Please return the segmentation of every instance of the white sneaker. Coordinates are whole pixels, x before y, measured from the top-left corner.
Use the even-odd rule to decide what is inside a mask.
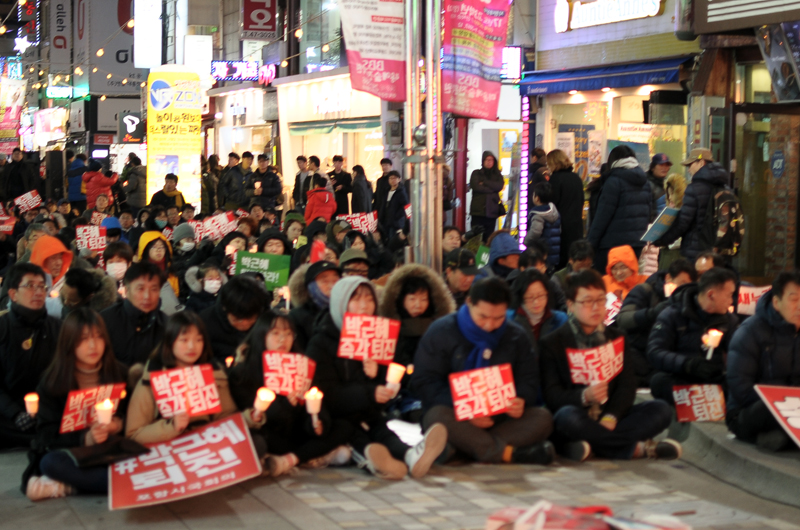
[[[365,459],[364,464],[371,473],[377,477],[392,480],[400,480],[408,474],[408,468],[405,463],[395,459],[384,445],[377,443],[373,443],[366,446],[364,452]]]
[[[29,479],[26,489],[26,494],[29,499],[33,501],[37,501],[49,498],[61,498],[74,493],[73,488],[63,483],[54,480],[46,476],[34,476]]]
[[[341,445],[326,455],[307,461],[304,465],[304,467],[311,468],[324,468],[330,466],[342,466],[347,465],[350,461],[352,456],[352,452],[349,446]]]
[[[434,462],[441,454],[446,447],[448,434],[446,427],[440,423],[436,423],[429,428],[424,435],[423,440],[406,452],[405,461],[410,471],[411,476],[415,478],[420,478],[425,476]]]

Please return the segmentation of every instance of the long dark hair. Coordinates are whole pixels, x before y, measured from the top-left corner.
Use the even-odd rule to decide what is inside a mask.
[[[52,361],[42,377],[43,385],[53,396],[66,396],[70,391],[79,389],[75,374],[76,350],[83,340],[84,329],[97,330],[104,341],[105,345],[99,377],[99,384],[105,384],[125,382],[125,375],[120,365],[116,360],[104,320],[96,311],[86,307],[82,307],[74,310],[64,319],[57,342],[57,348]]]
[[[242,380],[263,381],[262,353],[266,350],[266,337],[271,330],[282,324],[290,328],[296,338],[297,334],[294,325],[288,317],[269,310],[260,316],[246,337],[242,345],[243,347],[241,352],[244,358],[243,362],[239,363],[234,369]]]
[[[204,345],[203,352],[195,363],[197,365],[212,362],[213,358],[213,354],[211,348],[211,342],[204,322],[197,314],[191,311],[184,311],[173,314],[168,320],[165,329],[161,345],[151,355],[151,359],[159,360],[164,368],[175,368],[177,365],[177,360],[174,354],[173,346],[178,337],[192,327],[195,327],[199,333],[203,336]]]

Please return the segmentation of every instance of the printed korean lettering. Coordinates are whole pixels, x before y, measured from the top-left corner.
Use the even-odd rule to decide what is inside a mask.
[[[344,317],[338,352],[339,357],[357,360],[371,359],[381,364],[390,364],[393,360],[400,328],[400,322],[395,320],[382,317],[363,315],[355,315],[347,313]]]
[[[724,394],[720,385],[677,385],[672,388],[678,421],[683,422],[711,422],[725,420],[725,405]]]
[[[106,245],[106,229],[107,228],[89,225],[85,225],[76,227],[76,245],[79,250],[86,249],[100,251],[105,249]]]
[[[301,354],[272,352],[266,351],[263,355],[264,386],[280,395],[288,395],[294,393],[302,394],[310,389],[316,367],[316,362]]]
[[[213,372],[213,367],[209,364],[152,372],[150,381],[157,407],[164,418],[170,418],[180,412],[186,412],[191,416],[213,414],[221,411],[221,404]]]
[[[88,428],[95,422],[96,416],[95,404],[108,399],[113,403],[115,413],[119,405],[126,386],[124,382],[115,384],[103,385],[94,388],[70,391],[67,397],[67,402],[62,417],[59,433],[63,434]]]
[[[624,358],[624,338],[620,337],[600,347],[580,350],[572,349],[567,349],[566,353],[573,383],[578,384],[591,385],[609,381],[622,371]]]
[[[338,220],[344,220],[348,222],[354,230],[365,234],[375,232],[377,229],[377,212],[373,210],[373,212],[344,215],[340,215],[335,218]]]
[[[507,411],[512,401],[516,398],[516,394],[511,364],[505,364],[497,366],[489,367],[450,374],[449,379],[455,415],[458,422],[481,417],[491,416],[503,413]]]
[[[14,199],[15,205],[19,207],[20,213],[26,212],[41,205],[43,200],[36,190],[34,190]]]

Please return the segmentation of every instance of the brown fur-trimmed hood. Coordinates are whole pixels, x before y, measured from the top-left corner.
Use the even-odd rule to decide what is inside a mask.
[[[309,264],[304,264],[299,267],[292,273],[289,279],[288,285],[290,289],[291,303],[291,307],[300,307],[308,301],[310,297],[308,290],[305,284],[305,277]]]
[[[433,317],[434,320],[453,312],[456,310],[456,304],[444,281],[429,267],[418,264],[408,264],[400,267],[391,273],[381,294],[379,308],[379,315],[393,319],[400,320],[400,316],[396,307],[396,301],[400,294],[402,286],[406,279],[412,276],[422,277],[430,285],[431,295],[431,302],[434,306],[435,310]]]

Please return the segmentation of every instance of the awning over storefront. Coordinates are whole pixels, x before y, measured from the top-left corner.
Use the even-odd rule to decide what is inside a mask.
[[[693,57],[682,57],[671,59],[630,64],[568,70],[553,70],[529,73],[525,75],[520,85],[520,94],[524,96],[564,93],[573,90],[585,91],[598,90],[605,88],[618,88],[675,83],[679,81],[679,66]]]
[[[377,118],[359,119],[329,120],[308,122],[290,123],[288,126],[290,136],[299,136],[329,134],[336,129],[349,132],[354,131],[367,131],[381,128],[381,123],[380,118],[376,117]]]

